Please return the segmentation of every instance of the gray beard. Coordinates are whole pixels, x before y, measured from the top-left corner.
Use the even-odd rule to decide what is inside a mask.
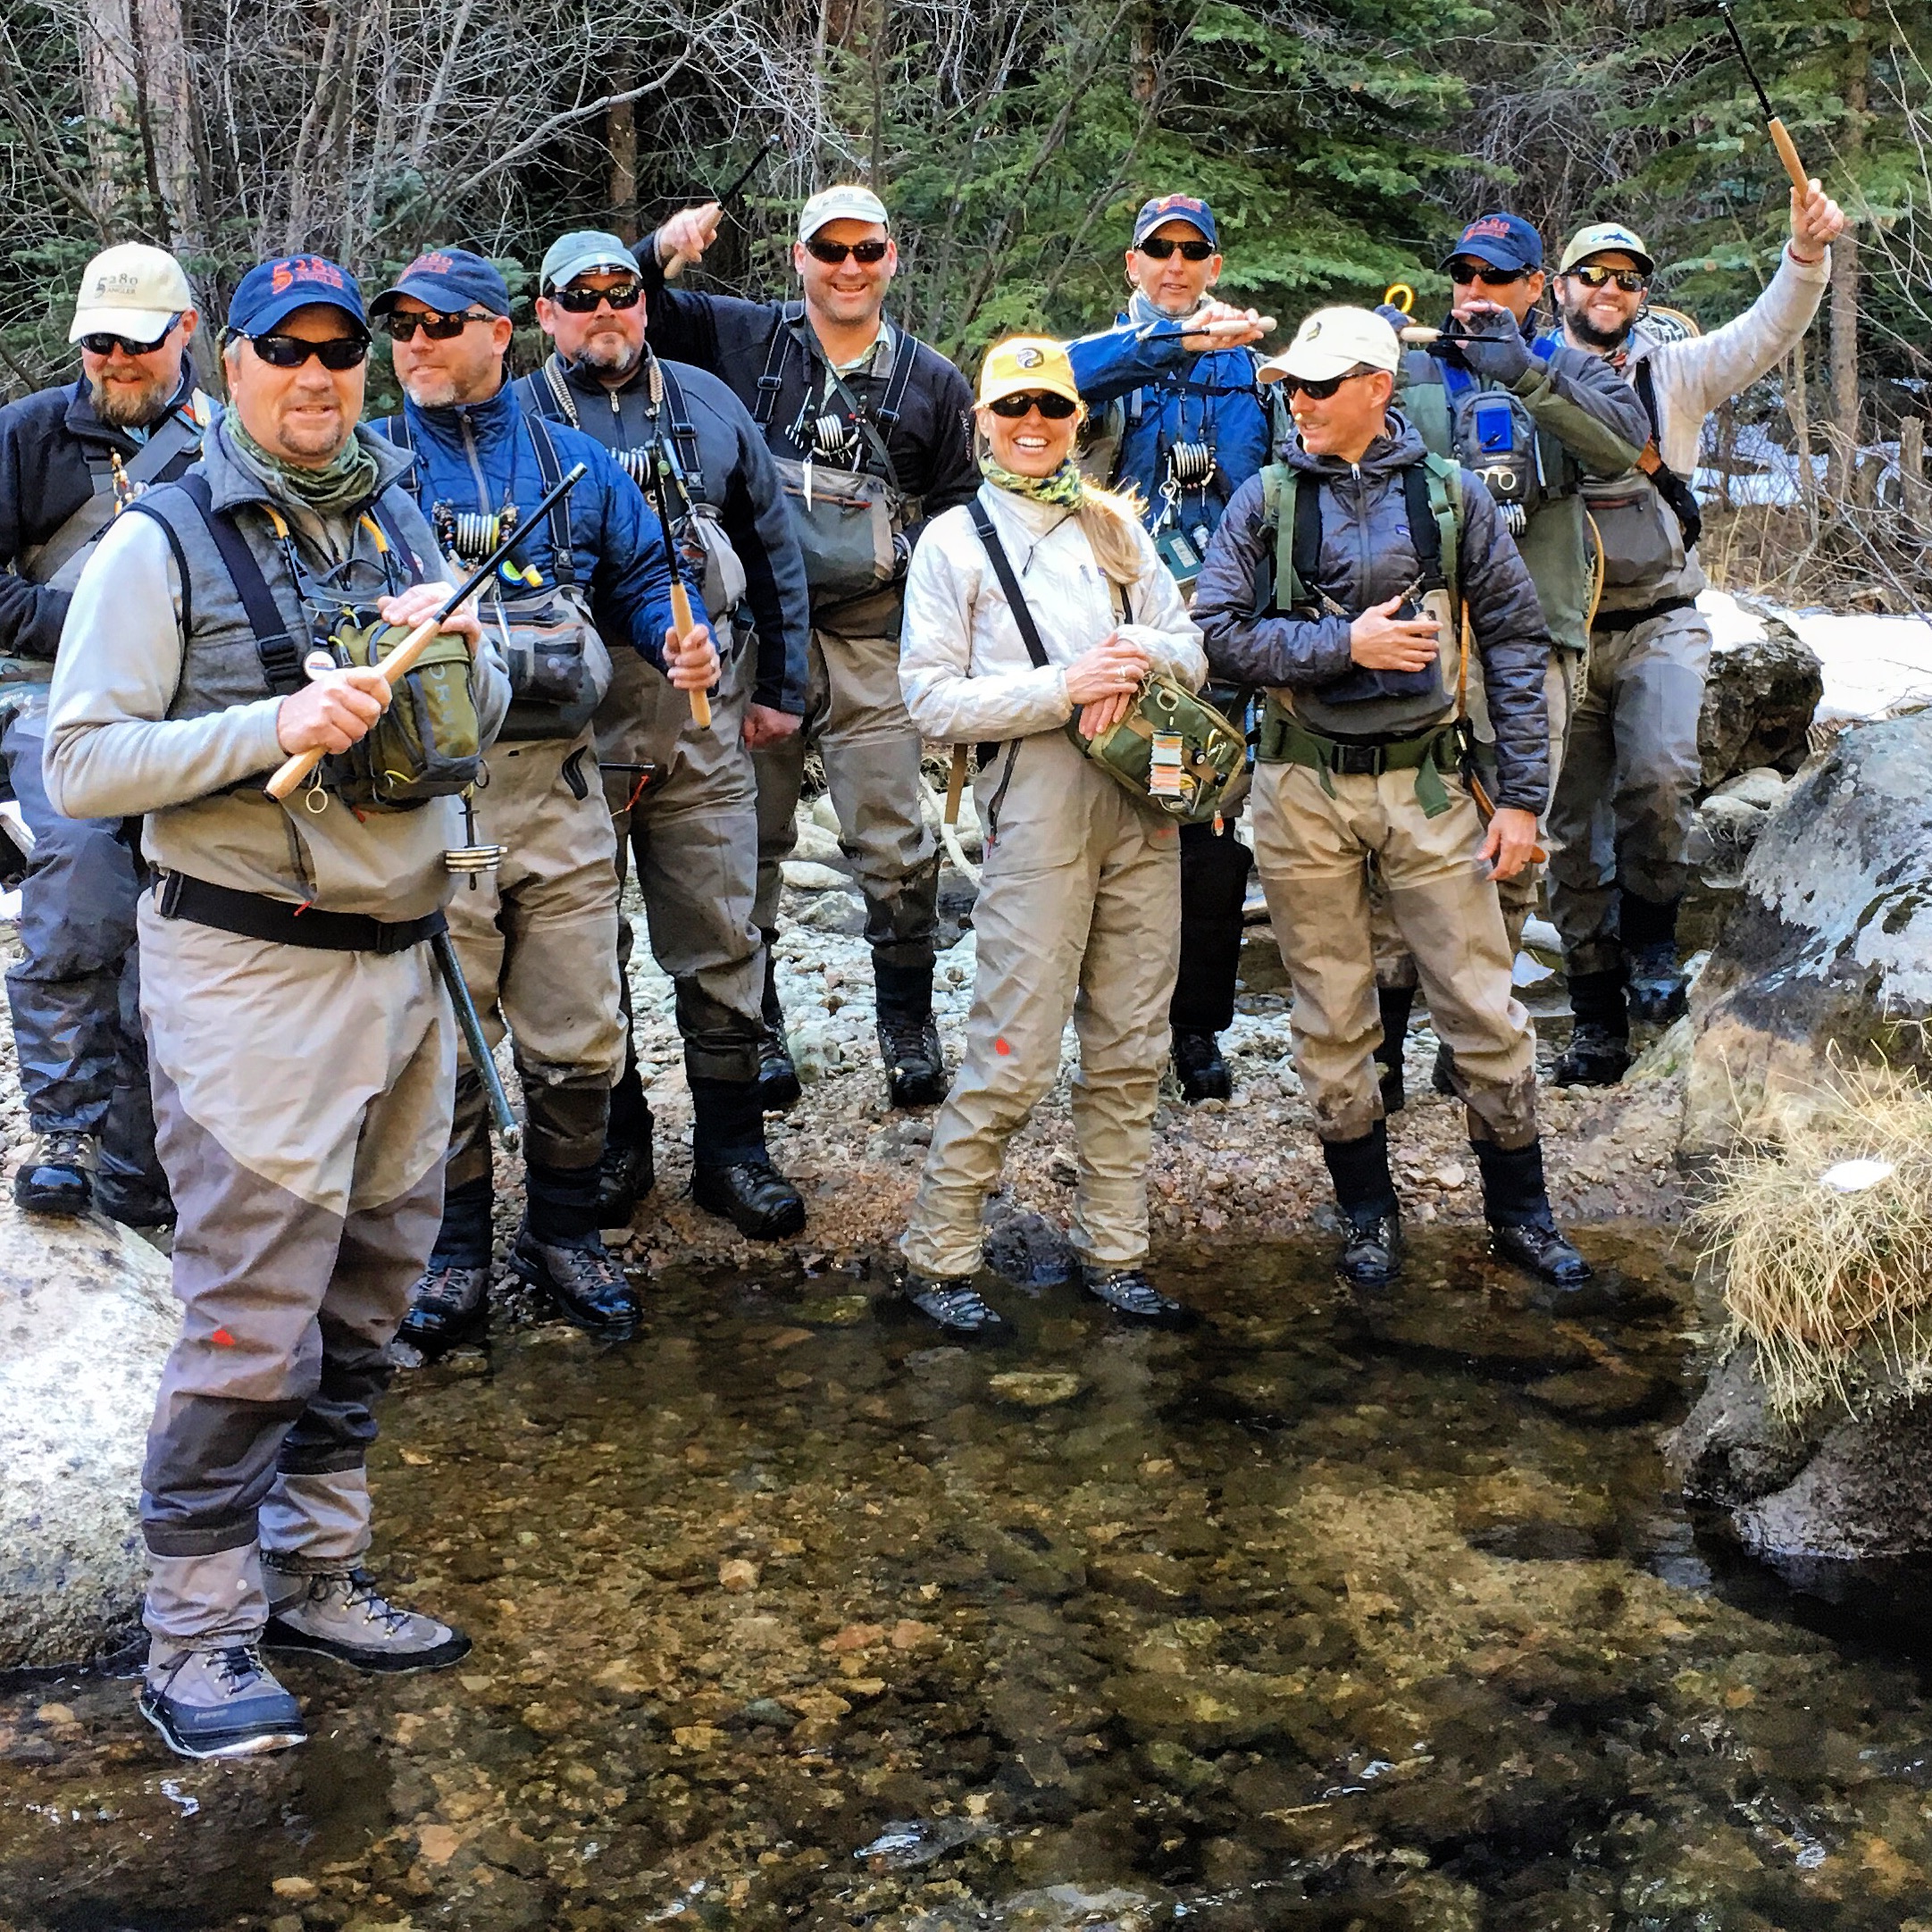
[[[132,394],[89,381],[90,401],[97,417],[107,425],[126,428],[147,428],[161,420],[174,392],[177,382],[155,382]]]
[[[627,378],[642,364],[642,349],[634,349],[625,339],[615,336],[593,337],[574,358],[577,366],[598,375]]]

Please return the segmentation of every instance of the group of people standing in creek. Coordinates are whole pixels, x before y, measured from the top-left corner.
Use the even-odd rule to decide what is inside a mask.
[[[0,411],[0,643],[11,687],[3,757],[30,842],[9,999],[34,1144],[13,1183],[26,1210],[169,1225],[184,1326],[164,1372],[142,1485],[150,1643],[140,1708],[180,1753],[238,1756],[302,1742],[302,1710],[263,1661],[264,1643],[381,1672],[441,1667],[470,1647],[452,1625],[389,1602],[371,1575],[366,1454],[398,1333],[425,1356],[485,1332],[492,1257],[494,1050],[507,1034],[522,1083],[525,1211],[508,1260],[573,1323],[613,1342],[636,1333],[638,1295],[603,1240],[653,1188],[653,1119],[631,1038],[621,882],[634,866],[653,955],[673,983],[692,1104],[692,1197],[757,1241],[799,1234],[807,1206],[768,1153],[765,1120],[799,1098],[772,962],[807,752],[816,750],[864,902],[889,1103],[939,1110],[902,1250],[902,1293],[949,1334],[996,1334],[980,1230],[1008,1142],[1053,1083],[1074,1022],[1075,1246],[1083,1289],[1128,1323],[1185,1318],[1146,1273],[1150,1135],[1168,1061],[1189,1102],[1230,1093],[1217,1037],[1232,1021],[1250,868],[1257,869],[1292,990],[1294,1058],[1345,1222],[1341,1275],[1374,1290],[1402,1259],[1384,1119],[1403,1104],[1401,1047],[1418,987],[1440,1044],[1436,1082],[1464,1102],[1495,1251],[1572,1298],[1592,1271],[1551,1217],[1538,1136],[1533,1034],[1510,967],[1545,865],[1576,1018],[1558,1081],[1612,1083],[1628,1066],[1630,1027],[1683,1009],[1676,942],[1707,653],[1690,476],[1704,414],[1786,355],[1813,319],[1843,215],[1813,182],[1765,293],[1710,335],[1645,326],[1652,256],[1625,225],[1583,229],[1547,279],[1538,232],[1506,212],[1471,221],[1443,260],[1453,305],[1437,330],[1393,308],[1320,307],[1271,355],[1272,321],[1213,297],[1224,263],[1215,213],[1187,193],[1150,199],[1132,227],[1126,311],[1096,335],[995,343],[974,383],[887,315],[899,241],[872,189],[835,185],[804,203],[791,255],[802,299],[739,300],[680,280],[715,239],[716,204],[680,212],[639,244],[575,231],[543,255],[535,314],[553,353],[512,379],[513,298],[495,265],[460,246],[431,247],[370,302],[347,267],[311,254],[263,262],[236,286],[220,339],[225,403],[195,386],[196,298],[178,262],[139,243],[111,247],[85,271],[71,325],[82,375]],[[932,1008],[940,862],[920,764],[927,744],[970,754],[985,851],[964,1057],[949,1072]],[[401,412],[363,422],[368,349],[390,340]]]

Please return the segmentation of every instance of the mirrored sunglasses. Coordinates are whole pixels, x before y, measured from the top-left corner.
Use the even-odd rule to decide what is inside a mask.
[[[565,312],[578,314],[594,314],[600,305],[607,304],[613,311],[625,311],[636,306],[643,294],[641,282],[632,280],[601,289],[573,285],[552,292],[550,298]]]
[[[1643,272],[1634,269],[1616,270],[1594,263],[1577,265],[1566,272],[1589,289],[1600,289],[1611,280],[1624,293],[1637,293],[1648,286],[1648,275]]]
[[[88,352],[97,356],[107,356],[117,351],[130,357],[148,355],[159,348],[181,321],[181,311],[171,315],[160,334],[152,340],[141,341],[123,335],[101,331],[88,333],[79,338],[79,346]]]
[[[838,242],[815,236],[804,243],[805,247],[817,260],[831,265],[841,264],[849,255],[864,265],[874,265],[885,259],[890,241],[872,239],[853,243]]]
[[[1173,238],[1150,237],[1136,245],[1137,251],[1157,261],[1166,261],[1178,249],[1184,259],[1196,263],[1206,261],[1216,252],[1214,245],[1204,238],[1183,239]]]
[[[239,335],[238,339],[249,342],[256,355],[265,364],[286,370],[299,368],[314,355],[330,372],[340,372],[362,364],[367,358],[370,344],[364,336],[339,337],[318,341],[274,333],[259,336]]]
[[[496,319],[487,314],[472,312],[452,314],[427,311],[408,313],[392,311],[382,318],[381,325],[386,334],[394,341],[410,341],[419,330],[430,340],[447,340],[457,337],[473,322],[487,322]]]
[[[1063,421],[1075,414],[1079,406],[1074,399],[1057,393],[1046,392],[1021,392],[1002,397],[984,406],[992,413],[1003,418],[1016,420],[1023,418],[1034,407],[1047,420]]]

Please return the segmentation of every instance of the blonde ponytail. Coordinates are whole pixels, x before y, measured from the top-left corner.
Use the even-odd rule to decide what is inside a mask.
[[[1110,581],[1124,587],[1136,583],[1144,567],[1141,542],[1141,502],[1133,489],[1117,491],[1103,489],[1089,482],[1083,493],[1078,513],[1080,523],[1100,567]]]

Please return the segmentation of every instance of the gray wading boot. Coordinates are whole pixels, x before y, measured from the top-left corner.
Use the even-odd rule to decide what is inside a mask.
[[[1555,1085],[1609,1086],[1619,1083],[1631,1063],[1629,1027],[1622,968],[1572,975],[1568,988],[1574,1022],[1570,1041],[1554,1064],[1551,1078]]]
[[[39,1133],[35,1146],[23,1159],[13,1179],[13,1194],[17,1206],[29,1212],[59,1217],[79,1217],[87,1211],[93,1199],[90,1136],[78,1132],[54,1130]]]
[[[971,1276],[933,1276],[908,1268],[900,1279],[901,1292],[915,1309],[951,1334],[1003,1340],[1012,1334],[1008,1323],[981,1296]]]
[[[1355,1288],[1377,1289],[1390,1285],[1399,1274],[1403,1251],[1399,1206],[1388,1162],[1385,1123],[1378,1121],[1370,1133],[1350,1142],[1324,1142],[1322,1145],[1345,1225],[1344,1243],[1335,1263],[1341,1278]]]
[[[1153,1287],[1143,1268],[1138,1266],[1111,1266],[1082,1261],[1079,1276],[1085,1291],[1124,1316],[1142,1324],[1176,1327],[1187,1325],[1192,1319],[1191,1310]]]
[[[1220,1050],[1217,1035],[1212,1032],[1176,1029],[1173,1032],[1171,1052],[1178,1083],[1186,1104],[1196,1105],[1209,1100],[1227,1100],[1233,1097],[1232,1074]]]
[[[1679,901],[1652,902],[1621,888],[1618,901],[1618,928],[1627,963],[1627,1007],[1630,1018],[1643,1025],[1664,1026],[1687,1012],[1687,979],[1677,961],[1677,930]]]
[[[397,1339],[431,1360],[452,1348],[483,1338],[489,1325],[488,1289],[494,1191],[488,1174],[446,1190],[442,1222],[424,1272],[412,1290],[410,1305],[397,1330]]]
[[[623,1270],[596,1232],[565,1242],[549,1242],[533,1234],[527,1224],[519,1234],[510,1257],[512,1267],[525,1284],[547,1295],[568,1320],[598,1339],[628,1342],[634,1336],[642,1309]]]
[[[774,930],[762,933],[765,948],[765,981],[762,1007],[765,1032],[759,1046],[757,1084],[761,1106],[765,1112],[785,1112],[800,1099],[801,1083],[789,1048],[784,1014],[776,988],[774,947],[777,935]]]
[[[270,1649],[311,1652],[371,1673],[397,1674],[440,1669],[456,1662],[470,1652],[472,1640],[456,1629],[421,1613],[389,1604],[379,1593],[371,1577],[358,1567],[321,1573],[284,1570],[265,1556],[263,1569],[272,1610],[263,1640]]]
[[[1583,1256],[1556,1227],[1547,1197],[1540,1139],[1522,1149],[1507,1150],[1483,1140],[1470,1142],[1480,1169],[1485,1215],[1489,1224],[1493,1251],[1553,1287],[1568,1292],[1583,1288],[1593,1279],[1593,1271]]]
[[[1383,1038],[1372,1055],[1379,1069],[1378,1078],[1384,1116],[1402,1111],[1406,1104],[1403,1052],[1416,989],[1411,987],[1377,987],[1377,1001]]]
[[[241,1758],[291,1748],[307,1742],[300,1705],[267,1669],[255,1643],[236,1641],[203,1648],[180,1648],[153,1640],[138,1707],[175,1753],[190,1759]]]

